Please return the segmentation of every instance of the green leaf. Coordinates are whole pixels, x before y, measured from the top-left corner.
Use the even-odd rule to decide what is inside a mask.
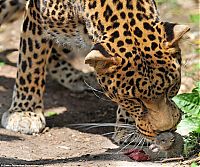
[[[191,164],[191,167],[198,167],[198,164],[194,162]]]
[[[194,23],[195,23],[199,24],[200,20],[200,14],[194,14],[190,15],[190,20]]]
[[[184,112],[184,116],[182,121],[181,122],[178,127],[182,128],[183,129],[185,128],[189,130],[190,131],[195,131],[199,133],[200,133],[200,96],[200,82],[197,82],[197,87],[193,89],[191,93],[186,93],[178,95],[173,98],[174,101],[180,109]]]
[[[178,106],[179,107],[184,111],[188,113],[197,114],[199,114],[200,116],[200,82],[197,82],[197,87],[193,89],[191,93],[186,93],[175,96],[173,99]]]
[[[5,65],[5,63],[4,62],[0,62],[0,67]]]
[[[193,89],[192,92],[194,91],[195,93],[197,91],[199,94],[200,96],[200,81],[196,83],[196,88]]]
[[[190,113],[192,113],[194,115],[200,115],[200,97],[199,88],[194,88],[196,89],[193,89],[192,93],[186,93],[178,95],[175,97],[173,99],[179,108],[185,112]]]
[[[191,131],[189,132],[194,131],[200,133],[200,122],[198,121],[196,120],[198,119],[184,118],[183,118],[179,124],[178,127],[178,129],[183,131],[187,130],[185,131]]]

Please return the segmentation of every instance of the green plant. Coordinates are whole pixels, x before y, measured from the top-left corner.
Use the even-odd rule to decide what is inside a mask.
[[[200,48],[198,48],[194,51],[198,54],[200,54]]]
[[[165,3],[166,3],[166,0],[156,0],[156,3],[160,4]]]
[[[200,133],[200,82],[198,82],[197,85],[197,87],[193,89],[191,93],[187,93],[181,94],[178,95],[173,98],[174,101],[177,105],[184,113],[183,119],[181,123],[180,122],[180,126],[182,126],[189,127],[187,128],[191,130],[189,131],[194,131],[198,133]]]
[[[199,13],[197,14],[191,14],[190,16],[190,20],[194,23],[199,24],[200,20],[200,14]]]
[[[198,133],[194,131],[192,132],[190,132],[188,136],[184,136],[184,153],[186,157],[190,157],[194,155],[198,155],[200,152],[200,144],[199,146],[200,133]]]
[[[174,100],[174,101],[180,109],[184,112],[183,119],[179,125],[178,127],[184,127],[184,129],[188,129],[189,133],[187,137],[186,135],[184,138],[185,143],[184,148],[184,152],[186,156],[190,156],[198,154],[200,151],[200,145],[198,144],[200,137],[200,82],[197,82],[197,84],[196,88],[193,89],[191,93],[186,93],[178,95],[172,99]]]
[[[0,61],[0,67],[5,65],[5,63]]]
[[[191,167],[198,167],[198,164],[194,162],[191,164]]]
[[[175,4],[176,2],[176,0],[156,0],[156,3],[159,5],[164,3],[168,3]]]

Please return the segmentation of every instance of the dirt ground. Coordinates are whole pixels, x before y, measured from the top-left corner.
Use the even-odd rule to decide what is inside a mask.
[[[113,131],[113,127],[104,127],[91,129],[87,129],[83,127],[73,126],[69,124],[92,123],[102,123],[115,122],[115,113],[117,106],[100,95],[103,98],[99,98],[92,92],[85,92],[80,94],[76,93],[72,93],[48,77],[45,96],[45,102],[47,125],[48,128],[42,133],[37,135],[26,135],[8,131],[0,127],[0,166],[14,166],[18,165],[27,166],[54,166],[79,167],[77,166],[86,167],[109,167],[150,166],[154,167],[161,166],[177,166],[177,162],[164,164],[152,162],[136,162],[131,160],[120,152],[118,153],[119,147],[112,142],[111,137],[102,135]],[[7,54],[6,49],[18,48],[19,40],[19,31],[21,23],[21,19],[9,25],[3,26],[0,30],[0,59],[7,63],[3,65],[0,64],[0,115],[8,109],[11,103],[12,93],[16,71],[17,52],[13,52],[12,54]],[[198,60],[197,55],[192,53],[195,47],[187,44],[183,44],[183,60],[186,64],[183,70],[183,83],[181,88],[181,92],[188,92],[194,87],[194,83],[199,77],[199,72],[193,70],[192,66]],[[173,9],[170,14],[169,9],[171,5],[164,5],[160,6],[160,12],[165,20],[175,21],[189,24],[193,28],[189,35],[195,39],[196,32],[198,32],[198,27],[189,22],[189,14],[196,9],[196,5],[190,0],[190,6],[181,4],[177,7],[178,12]],[[186,9],[189,13],[183,13]],[[191,75],[187,75],[191,69]],[[165,15],[167,11],[169,14]],[[179,16],[181,12],[183,15]]]

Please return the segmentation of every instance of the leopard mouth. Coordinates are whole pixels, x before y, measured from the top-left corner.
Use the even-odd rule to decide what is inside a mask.
[[[173,104],[175,103],[170,103],[170,101],[160,100],[160,102],[156,104],[157,103],[145,103],[145,101],[143,101],[142,112],[138,113],[135,117],[136,126],[139,132],[146,138],[152,141],[153,140],[154,140],[157,135],[163,132],[168,131],[175,131],[176,129],[177,124],[180,122],[182,113],[180,109]]]

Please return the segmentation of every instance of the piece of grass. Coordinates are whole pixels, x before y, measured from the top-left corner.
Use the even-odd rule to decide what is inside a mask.
[[[45,115],[47,117],[52,117],[58,115],[58,113],[50,111],[48,112],[46,112]]]

